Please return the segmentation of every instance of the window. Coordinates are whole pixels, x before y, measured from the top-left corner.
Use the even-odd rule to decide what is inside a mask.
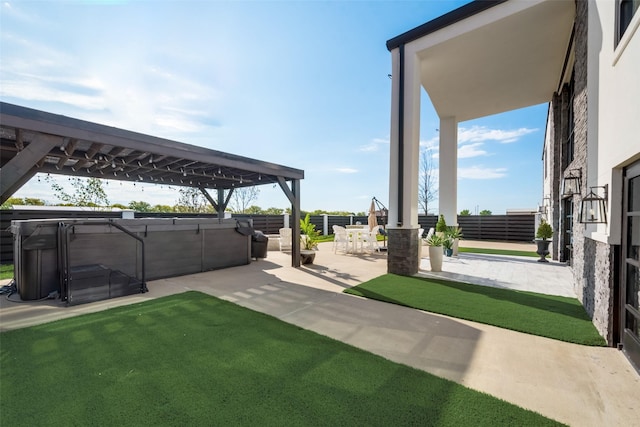
[[[562,201],[563,207],[562,229],[564,230],[563,241],[564,245],[560,251],[561,261],[565,262],[571,266],[573,247],[573,198],[567,198]]]
[[[574,159],[574,135],[575,127],[574,104],[574,75],[572,75],[570,83],[566,84],[563,88],[563,102],[567,102],[566,109],[566,114],[563,114],[563,119],[566,120],[565,133],[563,135],[561,159],[562,168],[566,169]]]
[[[634,15],[640,7],[640,0],[617,0],[617,14],[616,18],[617,22],[616,29],[615,45],[616,47],[624,34],[630,23]]]

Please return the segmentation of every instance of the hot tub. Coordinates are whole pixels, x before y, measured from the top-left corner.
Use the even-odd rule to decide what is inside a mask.
[[[74,304],[108,298],[146,290],[145,281],[247,264],[251,263],[251,237],[237,231],[238,223],[235,219],[181,218],[141,218],[137,219],[58,219],[13,221],[11,228],[14,238],[14,268],[17,288],[22,300],[33,300],[45,298],[57,290],[67,303]],[[95,293],[90,290],[95,281]]]

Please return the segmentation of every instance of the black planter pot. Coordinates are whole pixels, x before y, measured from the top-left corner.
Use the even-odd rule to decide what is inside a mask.
[[[304,249],[300,251],[301,263],[302,264],[310,264],[314,261],[316,253],[314,250],[304,250]]]
[[[552,242],[548,240],[537,240],[536,242],[537,246],[537,250],[536,253],[541,257],[536,261],[541,262],[547,262],[549,261],[545,258],[549,253],[549,244]]]

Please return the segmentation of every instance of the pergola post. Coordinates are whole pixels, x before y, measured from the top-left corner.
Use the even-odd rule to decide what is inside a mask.
[[[291,183],[291,189],[287,184],[284,178],[278,176],[278,182],[280,186],[289,200],[292,206],[291,224],[292,234],[292,267],[300,267],[300,199],[299,201],[300,193],[300,180],[294,178]]]

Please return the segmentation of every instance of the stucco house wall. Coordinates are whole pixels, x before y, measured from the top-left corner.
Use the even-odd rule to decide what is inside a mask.
[[[610,344],[614,344],[615,298],[614,289],[618,280],[616,258],[624,234],[621,225],[623,190],[623,168],[640,159],[640,139],[637,132],[637,122],[640,115],[640,81],[637,76],[640,71],[640,38],[636,31],[640,17],[637,12],[619,45],[615,47],[616,2],[603,0],[576,1],[576,12],[572,71],[574,76],[573,119],[574,153],[572,161],[558,174],[548,173],[544,175],[544,188],[550,188],[552,212],[549,216],[557,236],[564,233],[561,190],[562,178],[570,170],[580,169],[582,176],[581,196],[573,196],[573,235],[571,264],[576,294],[593,320],[594,325]],[[544,167],[553,170],[553,165],[563,165],[561,145],[565,134],[565,98],[562,92],[555,95],[551,103],[547,131],[549,135],[544,151]],[[608,222],[604,224],[581,224],[578,218],[581,198],[588,194],[590,187],[608,185]],[[554,259],[561,258],[562,242],[554,248]],[[599,195],[603,194],[602,189],[596,189]]]

